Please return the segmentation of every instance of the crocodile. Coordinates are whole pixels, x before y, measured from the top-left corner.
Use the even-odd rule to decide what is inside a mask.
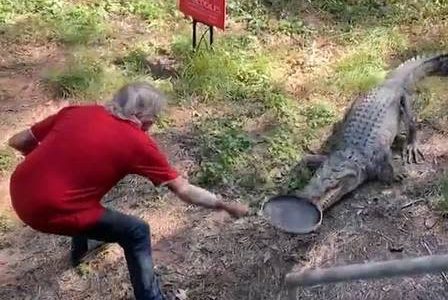
[[[415,57],[403,63],[389,73],[382,84],[355,99],[340,123],[340,132],[333,132],[332,136],[338,138],[327,154],[310,154],[303,159],[301,165],[312,167],[315,172],[304,188],[292,193],[313,202],[322,212],[327,209],[343,198],[343,196],[353,191],[366,181],[377,180],[388,183],[392,183],[403,178],[393,164],[392,147],[404,125],[406,139],[402,146],[403,160],[408,163],[418,163],[426,159],[418,146],[416,134],[416,120],[411,107],[413,95],[418,82],[428,76],[448,76],[448,53]]]

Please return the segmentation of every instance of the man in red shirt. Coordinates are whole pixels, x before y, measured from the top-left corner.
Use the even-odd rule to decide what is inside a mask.
[[[156,186],[165,185],[183,201],[209,208],[225,210],[233,216],[242,217],[248,213],[247,207],[239,204],[230,204],[220,201],[216,195],[192,184],[178,175],[177,171],[169,164],[166,157],[159,149],[155,141],[146,133],[166,105],[165,95],[147,83],[135,83],[126,86],[119,90],[112,100],[104,105],[69,106],[12,137],[8,144],[25,155],[25,159],[16,169],[11,177],[10,190],[13,207],[22,221],[34,229],[46,233],[72,236],[72,264],[76,266],[88,251],[88,240],[118,243],[124,251],[136,300],[158,300],[164,298],[153,270],[149,229],[149,225],[141,219],[103,207],[100,202],[103,196],[120,180],[128,174],[136,174],[146,177]]]

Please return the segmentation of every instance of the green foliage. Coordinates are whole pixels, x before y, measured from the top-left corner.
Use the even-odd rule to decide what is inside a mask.
[[[212,50],[200,48],[195,52],[188,50],[189,44],[186,44],[184,39],[176,41],[173,46],[173,51],[182,61],[181,77],[178,82],[177,89],[178,93],[182,96],[187,95],[195,95],[200,97],[204,101],[237,100],[251,98],[255,91],[259,90],[264,88],[267,82],[267,74],[269,66],[267,58],[249,48],[244,47],[245,39],[226,39]]]
[[[13,22],[15,18],[27,16],[32,15],[37,15],[48,18],[58,16],[62,11],[63,6],[67,3],[63,0],[0,0],[0,24],[7,22]]]
[[[14,225],[11,219],[6,213],[0,212],[0,234],[6,233],[11,231],[14,227]],[[0,244],[0,248],[1,250],[1,246]]]
[[[67,44],[86,44],[92,42],[98,42],[103,41],[106,37],[106,28],[104,16],[100,11],[84,5],[77,5],[73,6],[69,6],[64,9],[63,13],[57,16],[51,20],[54,26],[58,39]]]
[[[14,154],[11,151],[7,150],[0,150],[0,174],[4,172],[9,171],[13,166],[15,162]]]
[[[92,42],[96,42],[103,41],[107,35],[107,27],[105,24],[105,12],[98,8],[83,4],[74,4],[61,0],[20,0],[16,1],[2,0],[0,7],[0,24],[5,24],[1,27],[8,29],[10,27],[14,28],[26,25],[31,21],[41,27],[39,31],[32,31],[37,38],[46,28],[47,33],[43,38],[55,38],[60,41],[69,44],[86,44]],[[20,38],[20,33],[15,34]],[[12,33],[14,30],[8,30]],[[40,21],[37,24],[36,20]]]
[[[320,102],[313,103],[305,108],[303,112],[304,116],[305,116],[307,125],[312,129],[319,129],[326,126],[332,124],[335,120],[336,115],[333,108],[323,101],[318,101]]]
[[[95,6],[104,9],[105,12],[126,15],[135,15],[147,21],[152,22],[158,20],[166,19],[168,17],[176,14],[176,1],[165,1],[157,0],[153,1],[139,0],[132,0],[128,1],[124,0],[95,0]]]
[[[448,91],[445,78],[437,77],[429,77],[419,84],[419,92],[418,97],[415,97],[414,102],[414,106],[416,109],[420,118],[424,120],[442,132],[448,132],[448,104],[447,106],[445,96]]]
[[[89,276],[93,271],[90,265],[86,262],[83,262],[79,264],[75,269],[77,273],[80,277],[85,278]]]
[[[438,203],[437,203],[439,211],[445,216],[448,216],[448,174],[445,174],[443,178],[441,180],[439,184],[440,189],[441,197]]]
[[[428,22],[440,20],[440,19],[445,17],[448,13],[448,2],[443,0],[416,1],[410,0],[404,1],[391,1],[394,8],[395,13],[393,16],[395,23],[401,23],[405,22],[410,23],[422,23],[424,24]]]
[[[53,32],[52,36],[64,43],[71,44],[84,44],[102,42],[108,37],[109,29],[105,20],[113,14],[122,14],[135,15],[151,22],[164,19],[168,16],[175,14],[176,10],[174,2],[138,0],[129,1],[119,0],[99,0],[82,3],[77,4],[69,1],[59,0],[0,0],[0,25],[6,23],[13,25],[25,19],[35,18],[46,24],[49,30]],[[38,35],[39,31],[34,34]]]
[[[290,35],[294,35],[295,34],[299,35],[302,34],[302,35],[312,33],[311,29],[306,26],[302,20],[301,20],[297,17],[291,17],[289,18],[283,19],[278,22],[277,31],[283,33]]]
[[[298,160],[315,132],[331,123],[335,114],[329,106],[321,103],[313,103],[301,108],[296,103],[279,90],[259,91],[260,101],[266,101],[266,105],[262,110],[263,117],[271,116],[273,124],[270,128],[261,133],[260,138],[254,138],[245,127],[252,117],[260,118],[260,113],[253,116],[248,112],[234,111],[224,117],[202,119],[197,123],[194,135],[198,137],[197,141],[200,151],[202,162],[200,166],[199,179],[201,183],[214,186],[228,184],[259,190],[274,188],[276,183],[296,186],[300,183],[304,183],[308,175],[304,173],[297,177],[289,178],[293,181],[288,183],[284,175]]]
[[[50,39],[54,37],[54,31],[49,27],[47,22],[41,18],[37,16],[29,16],[22,19],[16,21],[12,24],[0,24],[0,34],[3,41],[8,41],[15,44],[24,43],[32,43],[38,41],[45,41]]]
[[[53,70],[48,73],[45,80],[55,92],[58,97],[67,98],[71,98],[76,97],[101,99],[104,94],[113,91],[122,85],[126,83],[126,78],[117,70],[110,66],[95,52],[92,53],[81,51],[73,54],[63,70]]]
[[[368,0],[316,0],[309,3],[316,8],[329,14],[343,27],[352,26],[377,24],[386,25],[391,25],[407,23],[420,23],[446,16],[448,12],[448,2],[442,0],[418,1],[410,0],[400,1],[390,0],[386,1]]]
[[[167,16],[171,13],[176,9],[173,5],[174,1],[160,1],[162,0],[155,1],[137,0],[132,1],[125,1],[127,8],[127,10],[131,13],[139,16],[146,20],[151,21],[163,18]]]
[[[347,52],[335,65],[335,73],[329,81],[336,82],[336,88],[343,89],[347,92],[355,93],[365,91],[371,88],[384,79],[387,73],[386,69],[387,65],[386,58],[391,53],[398,51],[403,51],[407,46],[407,40],[400,34],[392,30],[385,28],[376,28],[366,32],[362,32],[357,35],[352,35],[350,43],[355,45],[352,50]]]
[[[196,134],[198,137],[200,145],[200,154],[203,161],[200,165],[201,169],[198,177],[201,183],[213,185],[231,183],[234,179],[233,173],[238,167],[242,167],[245,163],[245,158],[252,144],[252,142],[248,135],[243,131],[241,121],[229,118],[207,118],[196,125]]]
[[[244,21],[247,25],[247,29],[253,33],[260,33],[264,30],[268,29],[269,23],[269,15],[267,9],[262,5],[262,1],[258,0],[249,0],[241,1],[233,0],[228,2],[228,14],[236,21]]]
[[[150,69],[147,64],[147,53],[142,49],[138,48],[130,51],[124,57],[119,60],[118,65],[123,68],[126,73],[130,75],[135,74],[141,74],[145,75],[149,74]]]
[[[243,1],[229,1],[228,6],[228,12],[234,21],[245,23],[248,31],[254,34],[259,35],[270,33],[278,32],[290,35],[302,35],[311,33],[311,29],[306,26],[301,17],[299,12],[299,8],[296,2],[287,0],[271,2],[259,0],[245,0]]]
[[[313,1],[312,4],[316,7],[331,14],[336,20],[350,24],[362,22],[373,19],[384,18],[387,13],[394,13],[393,8],[387,5],[385,1],[367,0],[363,1],[331,0],[322,0],[318,1]]]

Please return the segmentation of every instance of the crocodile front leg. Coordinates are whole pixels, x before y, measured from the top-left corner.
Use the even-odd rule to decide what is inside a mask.
[[[319,168],[327,158],[327,156],[326,155],[316,154],[309,154],[305,155],[302,161],[308,168],[315,170]]]
[[[302,159],[294,168],[294,172],[298,174],[302,172],[304,168],[308,168],[312,171],[316,171],[323,163],[327,158],[327,156],[326,155],[316,154],[306,154]]]
[[[417,144],[416,131],[416,123],[414,114],[413,114],[410,102],[410,96],[406,95],[401,98],[400,108],[401,112],[401,117],[405,125],[407,132],[407,141],[406,145],[402,148],[402,155],[403,159],[409,163],[413,162],[415,163],[419,163],[425,159],[424,155],[419,148]],[[420,156],[421,160],[418,160]]]
[[[407,177],[407,173],[403,166],[398,167],[394,165],[392,154],[393,153],[389,152],[385,156],[383,161],[377,165],[376,177],[379,181],[387,184],[391,184],[403,181]]]

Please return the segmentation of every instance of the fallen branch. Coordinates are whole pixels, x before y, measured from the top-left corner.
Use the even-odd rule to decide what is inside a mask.
[[[421,257],[377,262],[373,262],[362,264],[355,264],[343,266],[339,266],[325,269],[306,270],[301,272],[294,272],[287,274],[285,280],[286,286],[290,289],[299,286],[309,286],[319,284],[331,283],[351,280],[372,279],[406,275],[407,276],[425,273],[438,273],[448,269],[448,255],[430,255]]]
[[[422,242],[423,245],[428,252],[429,255],[433,255],[433,254],[430,248],[426,242]],[[447,285],[448,283],[448,277],[445,272],[442,271],[441,274],[446,283]]]
[[[425,201],[425,199],[417,199],[419,200],[412,201],[407,203],[402,206],[401,205],[401,209],[404,209],[409,207],[415,204]]]

